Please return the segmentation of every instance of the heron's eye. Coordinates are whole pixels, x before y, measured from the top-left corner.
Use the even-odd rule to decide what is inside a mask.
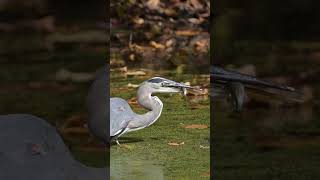
[[[161,85],[162,87],[166,87],[170,84],[167,82],[162,82]]]

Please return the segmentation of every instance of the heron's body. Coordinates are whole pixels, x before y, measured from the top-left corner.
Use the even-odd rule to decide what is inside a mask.
[[[160,116],[163,108],[163,104],[160,99],[156,96],[151,95],[154,93],[175,93],[179,92],[184,88],[190,88],[192,87],[166,79],[158,77],[155,77],[141,84],[137,92],[137,97],[138,103],[149,111],[144,114],[138,114],[132,111],[130,106],[125,99],[117,98],[110,98],[110,134],[111,140],[115,140],[119,144],[117,140],[120,136],[126,133],[142,129],[147,127],[154,123]]]
[[[155,101],[154,105],[160,108],[155,108],[152,110],[144,114],[138,114],[134,113],[128,103],[124,99],[118,98],[111,98],[110,101],[110,107],[112,107],[110,113],[112,121],[111,122],[111,129],[110,136],[112,137],[119,136],[127,132],[130,132],[142,129],[152,124],[160,117],[162,110],[163,105],[159,98],[158,98],[154,96],[151,101]]]

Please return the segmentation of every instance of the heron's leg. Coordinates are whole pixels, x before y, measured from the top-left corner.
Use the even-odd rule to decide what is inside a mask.
[[[119,146],[120,144],[118,140],[117,138],[116,142]]]

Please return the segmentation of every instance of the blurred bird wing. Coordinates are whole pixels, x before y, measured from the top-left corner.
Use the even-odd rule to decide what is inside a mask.
[[[213,88],[211,91],[214,96],[226,97],[230,96],[230,90],[228,87],[230,83],[235,82],[242,83],[245,88],[245,92],[250,98],[264,101],[268,101],[272,100],[276,101],[297,102],[303,102],[303,94],[297,91],[291,87],[279,85],[271,82],[260,80],[253,76],[248,75],[239,73],[234,71],[225,70],[221,68],[215,66],[211,66],[210,72],[212,80]]]
[[[210,75],[213,81],[213,83],[218,83],[225,84],[229,82],[238,82],[242,83],[246,86],[249,85],[262,87],[269,88],[277,89],[281,90],[294,92],[295,90],[294,88],[286,86],[279,85],[271,82],[261,80],[256,78],[256,77],[240,73],[234,71],[226,70],[223,69],[218,67],[212,66],[211,65],[210,74]]]

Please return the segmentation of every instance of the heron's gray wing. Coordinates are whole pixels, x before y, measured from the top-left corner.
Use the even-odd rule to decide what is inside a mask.
[[[134,118],[134,113],[131,108],[129,104],[124,99],[118,98],[110,98],[110,136],[115,136],[124,130],[127,126],[128,122]]]

